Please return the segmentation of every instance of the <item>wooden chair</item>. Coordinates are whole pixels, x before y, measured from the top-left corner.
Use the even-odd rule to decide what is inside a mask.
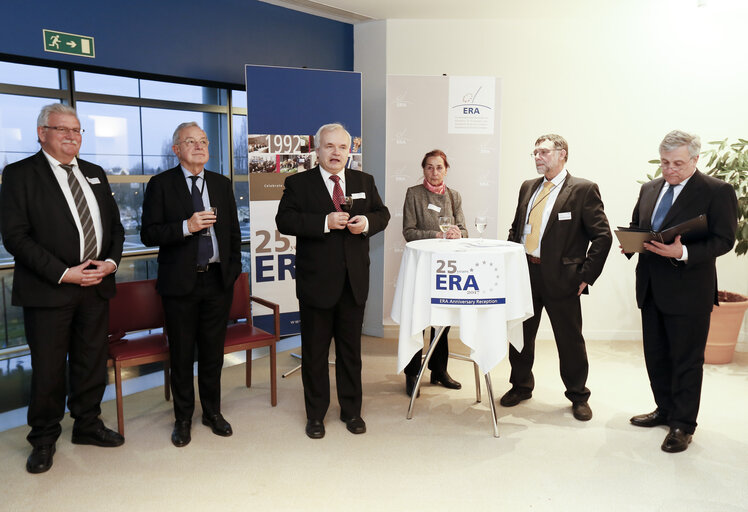
[[[224,354],[246,350],[246,370],[245,383],[247,388],[251,387],[252,349],[268,346],[270,351],[270,369],[271,405],[276,407],[277,401],[276,356],[276,344],[280,337],[279,305],[257,297],[251,296],[249,292],[249,282],[247,273],[241,273],[234,286],[232,304],[228,320],[236,322],[227,327],[224,349]],[[253,301],[272,310],[274,318],[274,334],[269,333],[253,325],[251,307]]]
[[[163,331],[164,323],[164,316],[161,299],[156,290],[154,279],[137,281],[118,283],[116,296],[109,300],[109,355],[108,366],[114,366],[118,425],[118,432],[124,436],[122,384],[122,368],[137,366],[157,362],[163,362],[164,372],[165,400],[170,400],[170,379],[169,350],[166,336]],[[163,332],[124,337],[129,334],[161,328]]]

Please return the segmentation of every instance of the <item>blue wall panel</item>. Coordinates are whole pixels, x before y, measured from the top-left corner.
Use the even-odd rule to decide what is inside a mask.
[[[252,64],[342,70],[353,70],[353,29],[352,25],[287,9],[253,0],[174,1],[132,0],[125,2],[103,2],[99,0],[79,0],[74,2],[7,0],[3,4],[3,28],[0,32],[0,53],[90,66],[239,85],[244,83],[244,64]],[[95,37],[95,59],[44,52],[42,29],[47,29]]]

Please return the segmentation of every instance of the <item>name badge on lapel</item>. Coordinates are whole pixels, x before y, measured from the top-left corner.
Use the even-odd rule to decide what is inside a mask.
[[[360,192],[356,193],[352,193],[351,195],[352,199],[365,199],[366,197],[366,196],[365,192]]]
[[[87,181],[91,184],[100,184],[100,182],[99,178],[95,177],[91,178],[90,177],[86,177]]]
[[[431,210],[438,212],[442,211],[441,210],[441,207],[438,206],[433,204],[428,204],[428,209]]]
[[[571,212],[560,212],[558,215],[558,220],[561,221],[567,220],[571,220],[572,218]]]

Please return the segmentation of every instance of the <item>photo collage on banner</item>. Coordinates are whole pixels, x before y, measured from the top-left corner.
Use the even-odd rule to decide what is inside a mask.
[[[279,304],[281,315],[281,335],[299,334],[298,302],[295,291],[295,237],[281,234],[275,225],[275,217],[282,194],[285,178],[294,173],[311,170],[318,164],[314,147],[314,136],[319,126],[336,122],[342,124],[352,135],[352,146],[347,168],[362,170],[361,105],[361,78],[359,73],[259,66],[246,66],[248,114],[248,150],[249,202],[251,241],[251,285],[252,294]],[[272,331],[272,316],[258,308],[258,315],[252,317],[258,327]]]

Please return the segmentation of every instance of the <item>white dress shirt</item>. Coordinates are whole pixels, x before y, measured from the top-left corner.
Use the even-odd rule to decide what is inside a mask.
[[[324,169],[322,165],[319,165],[320,172],[331,198],[333,197],[333,193],[335,182],[329,178],[333,175],[333,174]],[[337,174],[340,178],[339,183],[342,190],[343,196],[346,196],[345,170],[343,170]],[[365,224],[363,232],[365,235],[368,231],[369,226],[367,216],[362,216],[365,220]],[[330,232],[327,220],[325,216],[324,225],[324,233]]]
[[[197,176],[196,185],[201,192],[202,201],[205,210],[209,210],[211,205],[210,202],[207,183],[204,177],[205,173],[204,168]],[[208,261],[210,263],[220,262],[217,241],[213,224],[209,229],[213,250],[213,254]],[[182,166],[180,166],[184,174],[190,197],[192,197],[192,186],[193,182],[191,178],[194,175]],[[199,234],[191,233],[188,228],[188,219],[183,221],[183,234],[185,237],[193,235],[200,236]]]
[[[670,185],[669,183],[665,182],[661,190],[653,210],[651,221],[652,223],[658,208],[664,195],[671,186],[673,187],[673,200],[672,204],[674,204],[677,198],[682,191],[687,182],[689,181],[691,176],[690,176],[677,185]],[[680,261],[687,261],[688,257],[688,253],[687,249],[685,245],[682,246],[683,252],[682,257],[677,259]]]
[[[542,240],[543,235],[552,211],[553,207],[561,189],[562,185],[568,174],[565,168],[549,182],[553,183],[543,210],[541,226],[538,243],[538,247],[530,254],[536,257],[540,257]],[[522,237],[522,244],[525,245],[526,237],[530,232],[529,217],[536,197],[548,180],[544,179],[534,193],[530,199],[526,213],[525,224]]]

